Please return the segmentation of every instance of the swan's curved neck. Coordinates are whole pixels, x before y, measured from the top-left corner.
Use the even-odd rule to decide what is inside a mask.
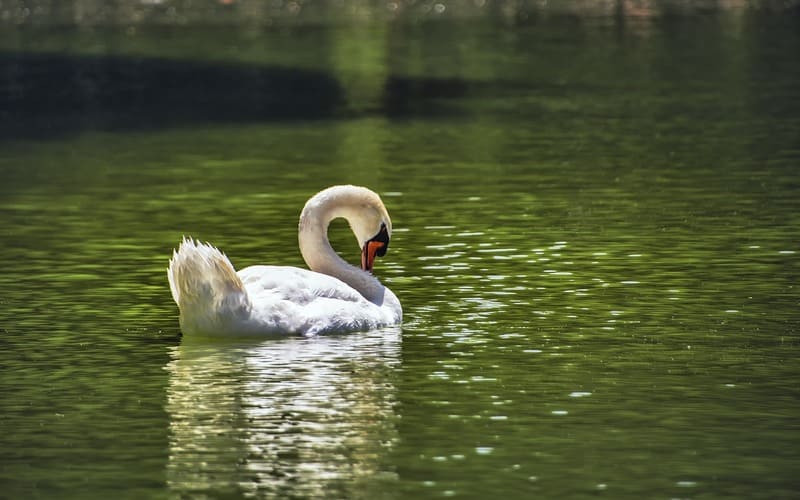
[[[301,253],[306,263],[311,270],[338,278],[356,290],[369,301],[382,306],[386,288],[371,274],[346,262],[332,249],[327,235],[330,222],[336,218],[342,217],[349,221],[353,220],[352,210],[339,199],[335,198],[316,199],[312,198],[306,205],[301,214],[299,225],[298,240]]]

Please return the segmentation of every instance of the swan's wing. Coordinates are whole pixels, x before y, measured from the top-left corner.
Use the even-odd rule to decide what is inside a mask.
[[[276,297],[303,305],[318,298],[327,298],[346,301],[358,301],[365,300],[356,290],[338,279],[327,275],[295,267],[281,266],[268,266],[258,265],[242,269],[238,274],[250,296],[254,299],[265,294],[271,297]]]
[[[253,305],[252,319],[258,329],[294,332],[308,335],[375,328],[386,321],[378,307],[368,301],[353,288],[336,278],[300,268],[280,266],[251,266],[238,272]]]

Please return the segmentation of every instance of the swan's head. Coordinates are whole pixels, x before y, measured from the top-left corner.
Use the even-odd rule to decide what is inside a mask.
[[[361,269],[371,273],[376,257],[383,257],[387,252],[391,237],[392,225],[389,215],[382,201],[378,195],[367,188],[352,186],[346,186],[352,189],[354,203],[346,217],[361,249]]]
[[[329,221],[342,216],[347,220],[361,250],[361,269],[371,272],[376,257],[383,257],[387,251],[392,231],[391,219],[380,197],[374,192],[364,187],[348,185],[330,187],[320,192],[309,200],[303,210],[300,220],[301,235],[305,226],[315,227],[312,221],[318,222],[320,230],[326,232]],[[305,242],[301,240],[301,251]]]

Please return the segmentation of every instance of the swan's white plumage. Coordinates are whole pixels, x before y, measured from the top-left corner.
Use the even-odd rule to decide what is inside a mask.
[[[352,186],[337,186],[323,191],[308,201],[301,215],[299,239],[303,255],[310,267],[319,269],[327,274],[293,267],[260,265],[248,267],[237,272],[226,256],[213,246],[185,237],[170,261],[168,276],[173,298],[179,307],[181,330],[188,334],[223,335],[276,335],[295,334],[308,335],[373,329],[401,323],[402,309],[395,295],[370,274],[346,263],[330,247],[326,234],[329,220],[340,215],[348,218],[360,244],[371,231],[391,222],[379,198],[369,190]],[[363,204],[366,198],[370,204],[367,217],[350,213]]]

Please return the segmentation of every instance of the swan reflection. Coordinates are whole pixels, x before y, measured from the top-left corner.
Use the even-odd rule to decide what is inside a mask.
[[[372,332],[338,336],[254,342],[198,340],[184,337],[166,367],[171,374],[166,406],[170,417],[170,453],[167,475],[170,488],[177,493],[223,495],[273,494],[281,496],[347,497],[382,490],[395,479],[386,455],[396,441],[394,369],[400,362],[400,328],[391,328]]]

